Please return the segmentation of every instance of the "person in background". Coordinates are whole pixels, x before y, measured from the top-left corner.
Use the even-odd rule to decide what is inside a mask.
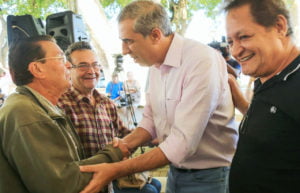
[[[71,64],[67,61],[63,52],[56,43],[53,37],[44,35],[33,37],[18,41],[18,43],[11,46],[9,52],[9,68],[13,82],[17,85],[16,92],[8,96],[0,110],[0,192],[23,193],[37,192],[40,193],[77,193],[88,183],[92,175],[91,173],[81,173],[79,169],[79,165],[116,161],[120,161],[123,157],[120,149],[107,146],[103,151],[99,151],[96,155],[88,159],[77,135],[70,121],[56,106],[59,98],[71,85],[69,69],[71,68]],[[108,192],[104,190],[100,192]]]
[[[104,95],[97,91],[96,86],[100,76],[101,65],[95,52],[90,43],[84,41],[72,43],[65,52],[67,59],[72,65],[71,73],[72,87],[60,97],[57,105],[68,115],[73,123],[88,156],[96,155],[99,150],[103,150],[109,143],[111,143],[114,137],[123,137],[130,132],[123,124],[118,115],[117,109],[114,103]],[[135,192],[148,193],[158,193],[160,190],[160,182],[154,178],[152,184],[148,184],[141,190],[137,189],[119,190],[115,185],[114,190],[117,193]],[[154,184],[158,187],[159,191],[156,190]]]
[[[94,176],[90,183],[81,193],[95,192],[110,181],[121,176],[156,168],[170,164],[170,168],[167,179],[166,193],[227,193],[227,181],[232,158],[234,154],[238,137],[234,119],[234,108],[230,91],[225,60],[222,56],[208,46],[193,40],[186,39],[172,31],[169,17],[165,9],[159,4],[152,1],[134,1],[123,8],[118,18],[119,30],[119,36],[122,41],[123,55],[129,54],[139,65],[150,67],[149,86],[146,96],[146,102],[142,120],[136,129],[122,139],[116,139],[114,145],[126,145],[129,151],[157,137],[159,141],[159,146],[146,153],[132,159],[128,159],[115,164],[103,164],[81,167],[82,172],[94,172]]]
[[[117,73],[113,73],[112,76],[112,81],[109,82],[106,87],[106,92],[108,97],[112,99],[112,100],[118,104],[118,100],[119,101],[121,97],[125,97],[120,95],[123,94],[120,92],[124,91],[123,82],[119,81],[119,77]]]
[[[233,87],[233,97],[237,105],[245,114],[239,129],[239,139],[237,149],[232,164],[230,174],[230,193],[300,193],[299,181],[300,177],[300,117],[300,91],[300,51],[297,47],[294,41],[291,19],[283,0],[232,0],[226,7],[226,26],[228,42],[232,54],[242,66],[242,73],[256,78],[254,85],[254,94],[250,103],[241,98],[244,96],[239,92],[237,84],[231,83]]]
[[[208,44],[211,47],[215,49],[221,53],[227,64],[227,69],[228,73],[232,75],[236,78],[239,77],[239,76],[241,72],[241,67],[239,63],[231,57],[230,51],[227,43],[224,36],[222,38],[222,42],[220,42],[214,41]]]
[[[130,95],[131,101],[134,106],[137,106],[139,104],[141,96],[141,92],[140,90],[141,88],[139,82],[136,80],[134,78],[133,72],[129,71],[128,73],[127,71],[127,80],[125,82],[125,92]]]
[[[104,70],[102,69],[100,69],[100,76],[98,82],[96,86],[96,88],[106,88],[105,83],[105,77]]]
[[[234,71],[236,75],[236,78],[240,76],[241,70],[241,66],[236,60],[231,57],[230,51],[228,46],[227,46],[223,48],[224,50],[223,52],[222,50],[222,55],[224,58],[227,64],[229,64],[229,68],[230,66]],[[229,69],[228,71],[230,71]]]

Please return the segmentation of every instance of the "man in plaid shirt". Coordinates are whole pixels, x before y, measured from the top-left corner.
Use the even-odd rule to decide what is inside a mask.
[[[66,56],[72,65],[71,73],[72,87],[65,93],[62,96],[59,100],[58,105],[70,118],[74,125],[84,147],[87,155],[91,156],[95,154],[107,144],[113,140],[113,137],[123,136],[130,132],[123,124],[117,113],[117,109],[114,103],[106,96],[98,92],[95,88],[99,79],[101,66],[97,56],[90,44],[82,41],[83,42],[77,42],[69,46],[66,52]]]
[[[82,41],[71,44],[66,51],[66,56],[68,60],[72,65],[71,74],[72,86],[67,92],[62,95],[58,102],[58,105],[72,121],[83,145],[86,155],[89,156],[95,155],[98,151],[105,148],[105,145],[112,141],[114,137],[122,137],[131,132],[123,124],[117,112],[117,109],[114,102],[104,95],[98,92],[95,88],[99,79],[101,67],[97,56],[90,44],[87,42]],[[124,189],[114,188],[115,193],[160,193],[161,185],[157,179],[153,178],[151,184],[146,184],[141,190],[132,188]],[[110,186],[110,188],[110,193],[112,190]]]

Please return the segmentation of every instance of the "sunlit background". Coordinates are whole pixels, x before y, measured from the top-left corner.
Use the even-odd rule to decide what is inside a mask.
[[[78,12],[82,17],[85,23],[91,39],[96,43],[95,48],[105,50],[106,60],[102,62],[109,64],[104,68],[105,78],[104,84],[106,85],[110,80],[111,75],[113,72],[115,63],[113,55],[121,53],[121,43],[118,37],[118,32],[116,20],[116,14],[112,14],[110,19],[108,20],[104,13],[104,11],[98,0],[77,0],[78,6]],[[207,17],[203,10],[201,10],[194,13],[194,15],[185,33],[185,37],[191,38],[203,43],[207,44],[213,41],[221,41],[222,36],[225,36],[225,32],[224,15],[221,13],[216,17],[214,19]],[[120,78],[123,82],[126,78],[125,73],[129,71],[134,72],[134,76],[140,83],[142,87],[142,91],[144,91],[146,83],[148,70],[146,67],[141,67],[133,62],[129,56],[125,56],[123,65],[124,71],[120,73]],[[298,45],[300,45],[299,14],[299,2],[296,0],[293,7],[291,8],[291,12],[294,19],[294,27]],[[8,74],[4,78],[0,79],[0,85],[3,91],[8,94],[14,90]],[[251,89],[248,84],[249,82],[249,77],[241,75],[238,81],[239,81],[244,91]],[[52,12],[61,12],[65,9],[57,9]],[[142,105],[144,102],[144,98],[142,98]],[[0,30],[2,30],[2,26],[0,24]],[[99,52],[99,56],[103,53]]]

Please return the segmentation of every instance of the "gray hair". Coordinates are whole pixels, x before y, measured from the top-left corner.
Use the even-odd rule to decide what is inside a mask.
[[[72,62],[70,55],[75,51],[80,50],[90,50],[94,52],[94,50],[90,43],[85,41],[78,41],[80,42],[76,42],[68,46],[67,50],[65,52],[66,57],[68,61]]]
[[[151,33],[154,28],[158,28],[162,31],[165,36],[168,36],[172,34],[171,22],[166,11],[163,6],[159,4],[152,1],[142,0],[144,1],[135,1],[129,4],[123,8],[121,12],[118,16],[118,23],[119,23],[127,19],[135,19],[135,23],[133,27],[133,29],[136,33],[140,33],[141,34],[145,37]]]

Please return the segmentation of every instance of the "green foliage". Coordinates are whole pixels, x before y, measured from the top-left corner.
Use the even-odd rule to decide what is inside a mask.
[[[191,10],[196,11],[201,9],[205,11],[206,15],[211,18],[215,18],[216,16],[219,12],[218,7],[219,9],[221,2],[222,4],[222,0],[198,0],[196,1],[189,1],[189,6]]]
[[[34,16],[35,17],[44,19],[48,16],[47,15],[55,13],[58,10],[63,10],[67,8],[68,0],[0,0],[0,7],[1,9],[0,14],[3,15],[22,15],[29,14]]]
[[[194,13],[199,10],[204,10],[207,16],[207,17],[214,18],[218,14],[218,10],[217,9],[222,1],[223,0],[187,0],[187,7],[188,13],[187,11],[188,16],[187,20],[190,20]],[[173,8],[170,7],[170,5],[178,4],[180,0],[162,0],[161,2],[163,6],[169,9],[169,10]]]
[[[284,0],[284,2],[285,2],[287,7],[290,9],[295,2],[297,0]]]
[[[99,0],[105,11],[106,16],[109,18],[111,18],[119,13],[120,10],[129,3],[133,1],[134,0]]]
[[[111,5],[118,5],[119,7],[123,7],[129,3],[133,1],[131,0],[99,0],[102,6],[105,8]]]
[[[188,20],[191,18],[194,12],[200,9],[204,9],[207,16],[213,18],[215,17],[217,13],[216,8],[222,1],[223,0],[188,0],[187,8],[188,12]],[[104,7],[106,15],[110,18],[117,14],[120,10],[123,7],[129,3],[133,1],[134,0],[99,0],[103,7]],[[180,0],[161,0],[162,5],[168,9],[170,10],[173,8],[169,6],[171,5],[178,4]]]
[[[30,14],[36,17],[41,17],[39,18],[45,19],[47,15],[51,14],[55,12],[67,9],[68,2],[73,0],[0,0],[0,15],[8,15],[10,14],[15,15],[19,15]],[[188,14],[187,20],[190,20],[194,12],[200,9],[204,10],[207,16],[214,19],[218,13],[218,7],[224,0],[187,0],[187,6]],[[104,9],[106,14],[108,18],[115,16],[120,10],[124,6],[133,1],[134,0],[99,0]],[[166,8],[170,10],[172,9],[171,5],[178,4],[180,0],[161,0],[161,2]],[[289,7],[293,4],[295,0],[284,0]]]

